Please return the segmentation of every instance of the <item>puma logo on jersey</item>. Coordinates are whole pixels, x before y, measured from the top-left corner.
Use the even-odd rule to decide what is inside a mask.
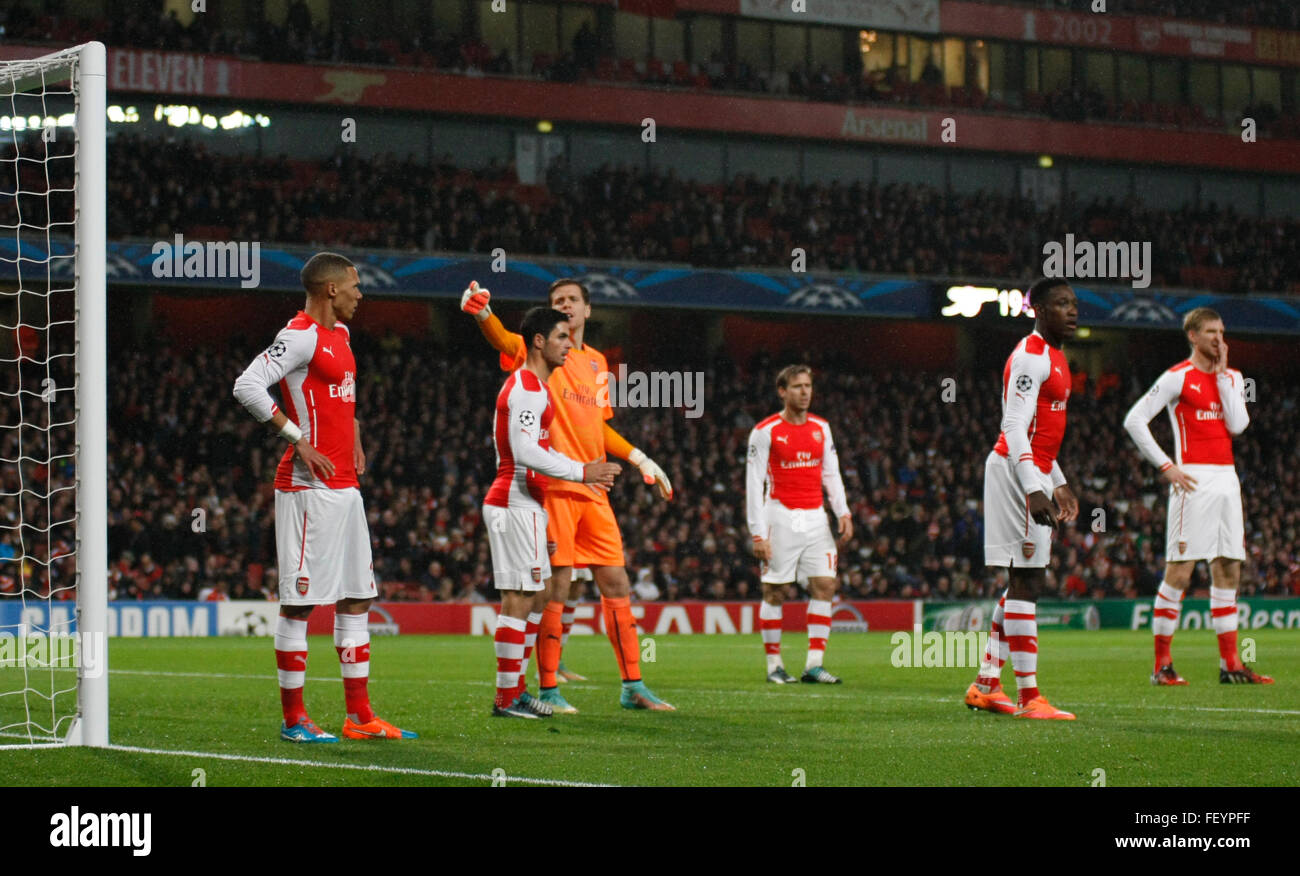
[[[1060,367],[1059,366],[1055,366],[1054,365],[1053,370],[1056,374],[1063,376],[1063,374]]]
[[[780,435],[775,437],[777,441],[784,444],[788,444],[788,436]]]
[[[1201,391],[1199,384],[1189,383],[1188,387],[1192,390],[1199,392]]]
[[[327,353],[333,357],[335,356],[330,347],[322,346],[321,349],[323,352]]]

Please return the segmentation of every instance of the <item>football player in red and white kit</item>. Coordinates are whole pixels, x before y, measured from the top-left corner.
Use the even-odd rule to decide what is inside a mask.
[[[549,307],[536,307],[525,313],[520,332],[527,346],[525,363],[507,378],[497,398],[493,434],[497,457],[497,474],[484,499],[483,520],[489,539],[495,585],[501,593],[502,603],[495,634],[496,694],[492,715],[502,717],[538,718],[552,716],[553,707],[525,691],[527,664],[536,641],[538,621],[548,601],[552,584],[547,541],[547,513],[543,506],[548,477],[590,484],[608,490],[621,467],[598,460],[584,465],[550,447],[550,431],[556,408],[547,382],[553,370],[562,366],[573,344],[566,315]]]
[[[289,444],[277,469],[274,485],[280,609],[274,643],[283,712],[282,739],[303,743],[338,742],[337,737],[320,729],[307,715],[302,696],[307,658],[307,619],[316,605],[336,604],[334,640],[341,666],[347,715],[341,732],[348,738],[415,738],[415,733],[400,729],[373,714],[368,695],[370,637],[368,627],[368,609],[376,594],[369,532],[358,480],[366,467],[355,412],[356,366],[345,321],[352,318],[362,297],[356,266],[340,254],[318,253],[306,262],[300,275],[307,294],[306,304],[235,382],[234,394],[256,420],[268,423]],[[284,409],[278,408],[267,389],[278,382]]]
[[[785,408],[758,423],[749,435],[746,477],[746,510],[755,556],[760,560],[763,600],[760,605],[760,627],[767,659],[768,682],[784,684],[796,682],[784,669],[780,652],[785,590],[789,584],[806,579],[810,597],[807,612],[808,650],[802,682],[837,684],[842,681],[824,668],[823,660],[830,629],[832,603],[837,587],[837,546],[831,534],[823,505],[823,488],[837,517],[840,545],[852,538],[853,528],[829,422],[809,413],[812,395],[812,371],[806,364],[786,366],[777,376],[776,386]]]
[[[1197,560],[1208,561],[1211,574],[1211,614],[1220,649],[1220,682],[1272,684],[1273,679],[1256,673],[1241,662],[1237,647],[1238,612],[1236,598],[1245,551],[1242,499],[1232,451],[1232,437],[1241,434],[1249,424],[1242,372],[1228,367],[1228,347],[1220,314],[1201,306],[1186,314],[1183,326],[1192,349],[1190,357],[1167,370],[1127,414],[1123,424],[1145,458],[1158,467],[1163,478],[1170,483],[1165,576],[1157,592],[1152,623],[1155,646],[1154,671],[1150,679],[1154,685],[1182,685],[1188,683],[1173,669],[1170,646],[1178,621],[1182,599]],[[1162,410],[1167,411],[1173,429],[1175,458],[1166,455],[1151,435],[1148,424]]]
[[[984,466],[985,565],[1009,569],[1009,586],[994,610],[989,641],[977,680],[965,693],[966,706],[1024,718],[1073,720],[1075,715],[1053,707],[1038,690],[1036,600],[1045,583],[1045,568],[1050,558],[1051,538],[1058,521],[1071,522],[1078,516],[1078,503],[1056,458],[1065,433],[1067,404],[1071,385],[1070,368],[1060,346],[1077,332],[1077,296],[1065,280],[1043,278],[1030,287],[1029,299],[1036,314],[1036,330],[1019,342],[1004,366],[1001,433]],[[1009,653],[1016,679],[1019,701],[1013,704],[1000,685],[1000,673]]]

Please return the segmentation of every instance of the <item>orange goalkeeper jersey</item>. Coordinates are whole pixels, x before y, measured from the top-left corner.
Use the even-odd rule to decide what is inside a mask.
[[[584,463],[604,460],[606,453],[603,423],[614,415],[609,403],[608,378],[597,380],[609,371],[604,355],[588,345],[570,349],[562,367],[552,371],[548,385],[557,404],[550,431],[551,447],[571,458]],[[604,497],[603,493],[581,483],[550,479],[547,488],[548,492],[576,493],[586,497]],[[500,358],[503,371],[515,371],[526,361],[526,351],[522,336],[512,333],[511,338],[515,345],[514,356],[503,352]]]

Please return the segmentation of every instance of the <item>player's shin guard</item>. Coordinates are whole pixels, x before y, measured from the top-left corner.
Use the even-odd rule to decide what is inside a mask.
[[[639,644],[635,619],[631,612],[629,597],[609,598],[602,595],[601,600],[606,632],[615,653],[622,679],[625,682],[642,680],[639,665]]]
[[[1178,623],[1184,591],[1177,590],[1162,581],[1158,589],[1153,608],[1152,625],[1155,652],[1154,671],[1158,671],[1172,662],[1171,653],[1171,645]]]
[[[807,628],[809,639],[808,653],[806,660],[805,670],[811,669],[822,666],[830,630],[832,606],[830,601],[810,599],[807,611]]]
[[[495,634],[495,653],[497,666],[496,681],[496,705],[502,708],[508,707],[516,698],[524,653],[526,624],[525,620],[511,617],[502,614],[498,616]]]
[[[767,670],[769,674],[783,665],[780,653],[780,647],[783,617],[783,609],[781,605],[774,605],[762,600],[759,614],[761,635],[766,655]]]
[[[527,688],[527,669],[535,645],[543,614],[539,612],[530,612],[527,617],[525,625],[525,631],[524,650],[520,668],[520,674],[517,685],[517,694],[522,693]]]
[[[1216,587],[1212,586],[1210,592],[1210,602],[1212,621],[1218,640],[1221,670],[1235,671],[1244,668],[1238,653],[1237,633],[1238,625],[1237,590]]]
[[[371,708],[368,693],[370,638],[368,627],[368,612],[363,614],[348,614],[339,612],[335,614],[334,641],[340,661],[347,715],[354,723],[365,724],[375,719]]]
[[[562,617],[565,603],[550,601],[543,612],[538,630],[537,657],[539,684],[542,689],[556,688],[557,684],[556,674],[562,649],[563,624]]]
[[[1010,657],[1016,678],[1019,704],[1023,706],[1031,700],[1039,696],[1036,679],[1037,643],[1036,605],[1032,601],[1008,599],[1005,606],[1005,619],[1004,624]]]
[[[1004,627],[1005,617],[1005,608],[1007,591],[1004,591],[992,614],[990,633],[976,682],[977,689],[983,693],[989,693],[1000,686],[1000,674],[1009,654],[1009,648]]]
[[[274,644],[284,723],[291,728],[307,716],[303,703],[303,690],[307,657],[307,621],[278,616]]]

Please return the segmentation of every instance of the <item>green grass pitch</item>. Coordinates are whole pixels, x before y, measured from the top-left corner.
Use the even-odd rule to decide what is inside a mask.
[[[1050,630],[1040,636],[1039,684],[1055,705],[1077,712],[1077,722],[1035,722],[969,711],[960,702],[973,668],[895,668],[889,634],[833,634],[826,666],[845,679],[844,685],[767,685],[758,636],[657,636],[654,662],[642,665],[650,687],[680,709],[676,713],[630,712],[619,707],[617,670],[604,637],[573,637],[565,662],[592,679],[561,688],[582,714],[534,721],[489,718],[494,667],[491,641],[485,637],[415,636],[373,640],[371,695],[378,714],[421,735],[415,742],[343,740],[335,745],[294,745],[278,740],[279,708],[270,639],[113,639],[110,646],[111,741],[118,747],[187,752],[183,755],[115,749],[0,750],[0,786],[189,786],[201,774],[208,786],[485,785],[504,774],[506,785],[565,783],[714,786],[1047,785],[1088,787],[1103,774],[1107,786],[1299,785],[1300,769],[1295,757],[1300,706],[1300,636],[1293,630],[1242,631],[1255,641],[1259,668],[1278,677],[1275,686],[1219,685],[1215,637],[1208,631],[1183,631],[1174,641],[1176,664],[1191,686],[1159,689],[1149,686],[1150,636],[1147,632]],[[307,707],[317,723],[337,734],[342,722],[342,690],[331,640],[312,637],[306,694]],[[787,668],[799,675],[807,637],[787,632],[783,643]],[[0,725],[16,720],[15,697],[0,698]],[[0,691],[13,690],[21,671],[0,668]]]

